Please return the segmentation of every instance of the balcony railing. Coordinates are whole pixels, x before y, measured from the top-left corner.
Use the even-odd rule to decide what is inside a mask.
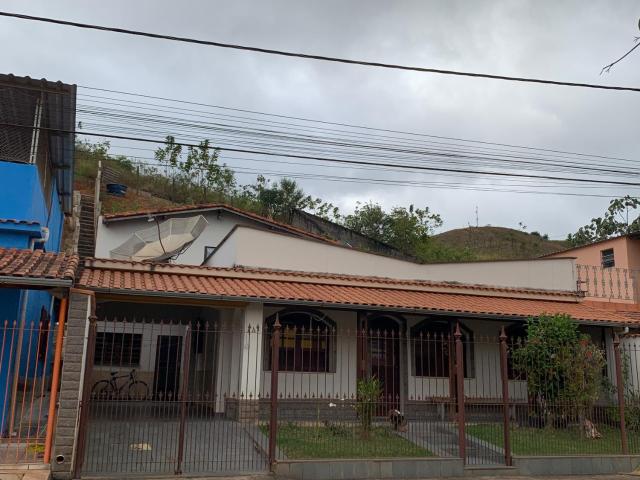
[[[617,301],[625,303],[640,303],[640,270],[614,267],[604,268],[600,266],[584,265],[576,264],[577,288],[586,298],[601,299],[606,299],[610,301]]]

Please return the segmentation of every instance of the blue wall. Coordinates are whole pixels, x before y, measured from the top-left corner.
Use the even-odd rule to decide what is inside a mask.
[[[31,222],[37,222],[37,225],[0,224],[0,247],[29,248],[31,238],[40,238],[40,227],[49,227],[49,240],[43,245],[37,246],[51,252],[57,252],[60,248],[64,218],[53,171],[48,179],[53,183],[49,209],[43,193],[36,165],[0,161],[0,218]],[[8,321],[10,325],[20,320],[20,307],[26,290],[10,289],[0,289],[0,346],[4,344],[4,350],[0,350],[0,433],[6,434],[10,402],[10,391],[13,380],[13,358],[17,342],[17,332],[13,329],[4,330],[4,320]],[[52,361],[51,350],[45,362],[37,358],[39,339],[38,328],[42,307],[51,314],[50,330],[54,327],[57,320],[51,310],[52,296],[46,291],[30,290],[26,304],[25,331],[22,347],[20,370],[20,378],[32,378],[50,373]],[[54,332],[49,332],[51,339]]]
[[[59,251],[62,236],[63,218],[59,196],[53,173],[49,180],[53,183],[51,203],[51,208],[48,210],[38,175],[38,170],[36,165],[0,161],[0,219],[12,219],[39,223],[42,227],[48,227],[50,231],[50,240],[44,245],[46,251]],[[10,235],[0,230],[0,246],[18,246],[21,242],[15,238],[15,234]],[[28,248],[28,235],[26,233],[25,244],[24,248]]]

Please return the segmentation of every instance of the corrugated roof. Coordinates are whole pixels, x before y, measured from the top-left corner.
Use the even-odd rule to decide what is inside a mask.
[[[168,207],[160,209],[131,211],[103,215],[103,223],[109,223],[113,221],[125,220],[135,218],[144,217],[150,215],[167,215],[171,214],[211,210],[225,210],[272,226],[282,231],[286,231],[294,234],[333,244],[340,244],[334,240],[285,223],[279,222],[257,214],[223,203],[206,203],[202,204],[183,205],[176,207]]]
[[[347,306],[355,308],[382,308],[392,310],[452,313],[487,316],[525,318],[546,313],[565,313],[582,322],[618,324],[631,324],[632,320],[616,312],[601,310],[578,302],[576,297],[566,292],[543,292],[446,283],[409,281],[340,275],[310,274],[306,272],[291,272],[235,268],[225,269],[206,267],[189,267],[128,262],[89,260],[81,271],[77,286],[98,291],[123,294],[172,295],[227,300],[258,300],[277,303],[302,303],[330,306]]]
[[[41,280],[43,285],[53,279],[52,285],[58,285],[59,281],[65,281],[70,287],[74,280],[79,261],[78,255],[69,255],[65,253],[45,252],[41,250],[32,250],[9,248],[0,248],[0,281],[5,284],[10,283],[19,284],[28,280]]]
[[[13,146],[29,146],[32,133],[30,128],[24,128],[24,124],[31,126],[33,122],[27,120],[34,110],[29,108],[30,103],[25,101],[25,93],[31,93],[32,102],[40,94],[44,94],[44,104],[43,127],[50,130],[45,131],[48,142],[48,153],[51,163],[56,175],[58,192],[65,213],[69,213],[72,208],[72,202],[74,171],[73,165],[74,159],[75,137],[71,132],[75,129],[76,107],[76,86],[59,82],[48,81],[44,79],[35,79],[7,74],[0,74],[0,91],[6,104],[0,115],[2,121],[23,127],[13,127],[5,126],[2,130],[5,135],[9,135]],[[15,161],[27,161],[28,157],[22,150],[17,159],[10,158]],[[52,130],[61,130],[56,133]]]

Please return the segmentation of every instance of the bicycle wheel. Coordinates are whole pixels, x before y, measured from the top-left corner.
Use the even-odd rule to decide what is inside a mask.
[[[112,384],[107,380],[100,380],[93,385],[91,393],[91,398],[95,400],[105,400],[110,399],[114,396],[114,392]]]
[[[135,381],[130,383],[128,389],[128,396],[129,400],[145,400],[148,396],[149,390],[148,386],[145,382],[141,381]]]

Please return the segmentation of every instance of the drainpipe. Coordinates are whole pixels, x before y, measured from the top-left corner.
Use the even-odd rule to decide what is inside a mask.
[[[18,338],[17,340],[15,361],[12,384],[10,414],[10,420],[8,425],[9,429],[9,434],[12,435],[14,426],[17,397],[18,383],[19,379],[21,358],[23,340],[26,321],[26,310],[29,294],[29,290],[23,290],[21,297],[20,317]],[[36,243],[45,244],[48,240],[51,233],[47,227],[41,227],[41,238],[32,238],[29,244],[29,248],[32,252],[35,248]]]

